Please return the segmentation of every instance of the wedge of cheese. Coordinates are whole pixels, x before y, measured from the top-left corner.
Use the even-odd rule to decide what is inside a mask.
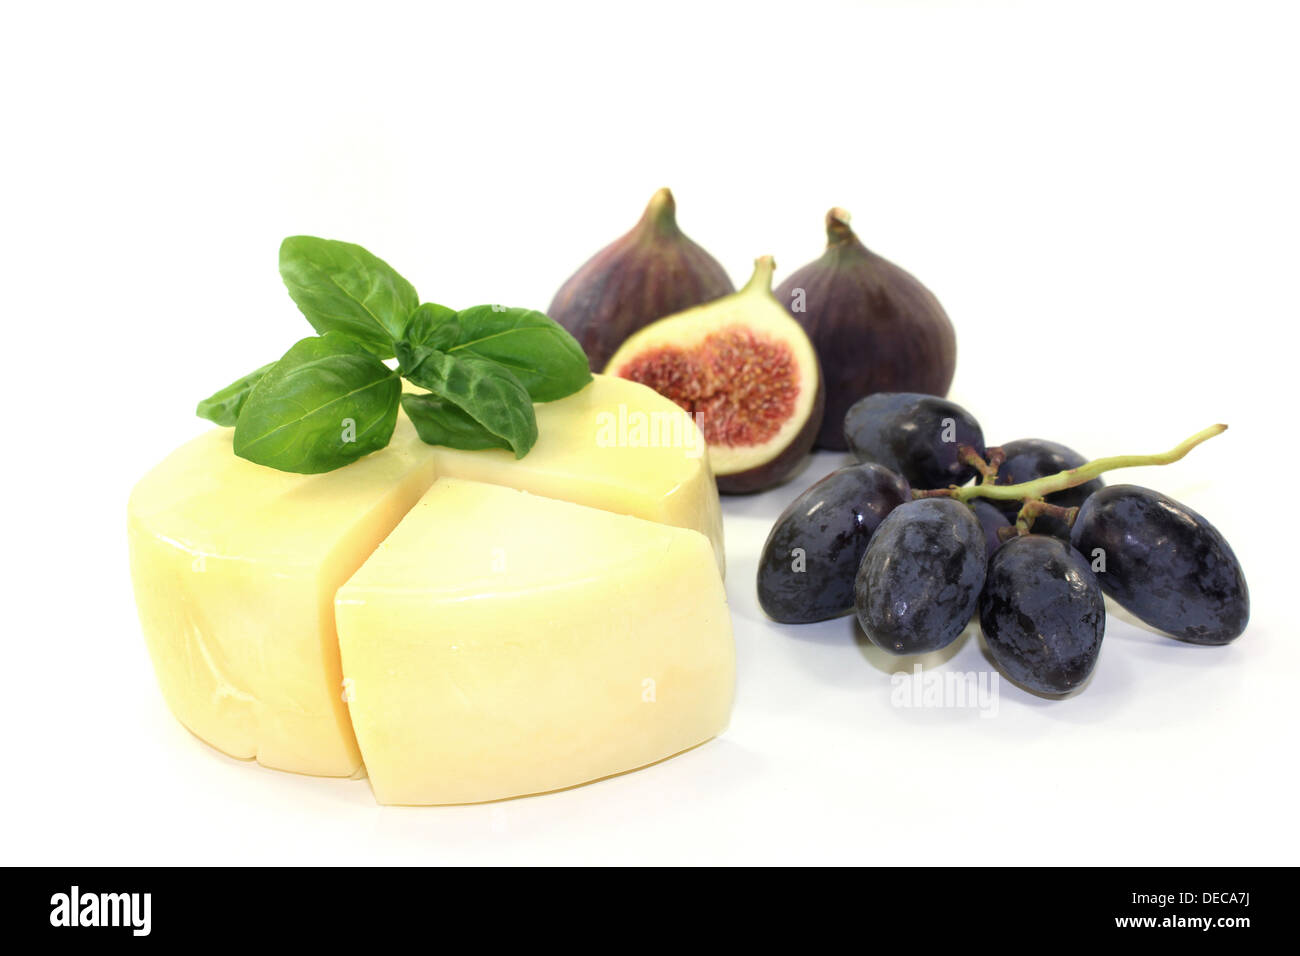
[[[400,421],[389,446],[338,471],[318,476],[293,475],[256,465],[232,454],[232,430],[213,430],[186,444],[146,476],[132,492],[128,510],[128,532],[135,593],[144,634],[165,699],[176,717],[199,737],[233,757],[255,758],[269,767],[310,774],[348,776],[361,764],[343,698],[333,611],[334,594],[435,480],[432,449],[419,440],[409,422]]]
[[[734,649],[725,595],[710,543],[701,533],[475,482],[441,478],[337,594],[336,619],[352,720],[376,797],[385,804],[443,804],[492,800],[568,787],[646,765],[694,746],[724,730],[734,694]]]
[[[458,475],[698,531],[709,538],[722,558],[720,508],[701,438],[688,432],[678,443],[663,439],[681,410],[646,387],[599,375],[589,387],[569,398],[537,406],[540,441],[521,462],[504,452],[459,452],[423,444],[403,416],[388,447],[340,470],[310,477],[283,473],[234,457],[231,430],[215,429],[183,446],[149,473],[133,490],[127,511],[133,580],[143,629],[165,700],[182,723],[202,739],[234,757],[255,758],[269,767],[311,774],[349,776],[362,764],[343,695],[333,604],[335,594],[441,474]]]

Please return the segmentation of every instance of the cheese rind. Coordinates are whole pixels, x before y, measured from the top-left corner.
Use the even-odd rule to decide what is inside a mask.
[[[376,797],[385,804],[434,804],[480,802],[563,788],[644,766],[699,744],[725,729],[734,695],[734,647],[722,583],[708,539],[698,533],[474,482],[441,478],[337,595],[336,617],[353,723]]]

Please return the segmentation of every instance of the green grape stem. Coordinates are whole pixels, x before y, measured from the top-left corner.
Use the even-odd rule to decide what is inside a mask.
[[[1203,442],[1224,432],[1229,427],[1225,424],[1217,424],[1204,429],[1165,452],[1145,455],[1123,455],[1096,459],[1078,467],[1017,484],[997,485],[987,481],[966,486],[913,491],[914,498],[933,497],[951,497],[966,502],[978,497],[1000,500],[1032,501],[1063,490],[1083,484],[1107,472],[1123,468],[1164,465],[1178,461]],[[977,468],[984,476],[988,471]]]

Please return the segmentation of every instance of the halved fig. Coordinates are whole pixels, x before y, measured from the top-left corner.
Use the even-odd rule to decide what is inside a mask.
[[[708,444],[710,459],[720,492],[749,493],[772,487],[788,477],[805,459],[822,423],[826,392],[817,356],[810,338],[772,295],[773,258],[767,255],[756,260],[753,276],[739,292],[652,323],[628,339],[609,361],[606,372],[647,385],[693,414]]]

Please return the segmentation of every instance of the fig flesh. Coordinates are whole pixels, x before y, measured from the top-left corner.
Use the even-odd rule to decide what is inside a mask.
[[[956,341],[952,324],[936,297],[908,272],[868,250],[850,229],[848,212],[834,207],[826,216],[828,246],[822,257],[791,274],[776,290],[776,297],[811,336],[822,363],[827,393],[825,419],[816,441],[817,447],[841,451],[847,447],[840,424],[852,403],[875,392],[914,392],[945,396],[955,373]]]
[[[789,476],[805,460],[821,424],[824,406],[824,386],[814,347],[804,331],[771,295],[772,257],[761,257],[749,282],[740,292],[652,323],[628,339],[609,361],[605,372],[652,387],[694,415],[707,443],[710,460],[720,492],[748,493],[774,486]]]
[[[629,336],[654,321],[734,292],[734,286],[721,265],[705,250],[686,236],[677,225],[673,194],[665,187],[653,195],[640,221],[632,230],[597,253],[560,287],[546,313],[565,327],[584,348],[593,371],[603,371],[609,358]]]

